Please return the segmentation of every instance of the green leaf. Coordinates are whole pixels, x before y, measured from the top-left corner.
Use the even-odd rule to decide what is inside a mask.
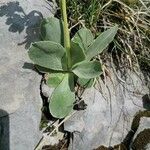
[[[47,40],[52,41],[58,43],[62,45],[65,45],[63,44],[64,42],[64,38],[63,29],[63,25],[62,21],[56,18],[52,17],[50,18],[44,19],[42,23],[41,24],[41,36],[43,40]]]
[[[85,56],[83,50],[78,43],[71,42],[71,51],[70,49],[71,55],[72,65],[73,65],[84,60],[85,60]]]
[[[47,73],[50,72],[48,73],[53,72],[53,70],[39,66],[40,65],[35,65],[35,67],[39,72],[43,73]]]
[[[94,79],[90,79],[78,78],[78,80],[77,81],[80,86],[86,88],[90,88],[93,84],[94,83]]]
[[[50,87],[51,87],[55,88],[60,84],[64,77],[64,74],[62,73],[51,73],[47,75],[47,79],[46,84]]]
[[[86,52],[88,48],[93,42],[94,38],[90,30],[86,28],[81,28],[75,35],[72,40],[73,42],[78,43],[79,43],[80,47],[85,51],[83,52]]]
[[[84,62],[79,63],[73,66],[72,68],[72,72],[78,76],[80,78],[89,79],[94,78],[100,75],[101,73],[102,75],[102,70],[100,62],[97,61],[87,62],[84,61]]]
[[[48,41],[39,41],[41,42],[37,42],[33,43],[31,47],[30,48],[28,53],[31,60],[36,64],[42,67],[54,70],[65,70],[67,68],[66,55],[65,49],[59,44],[54,42]]]
[[[73,79],[70,81],[70,76],[69,74],[65,74],[65,75],[62,81],[54,91],[51,96],[49,105],[50,113],[51,113],[53,117],[58,118],[63,118],[67,116],[73,109],[73,104],[75,100],[75,96],[74,91],[72,91],[70,86],[70,82],[72,83],[73,83]]]
[[[93,59],[92,58],[100,53],[102,53],[105,48],[112,42],[117,32],[118,28],[117,24],[116,26],[113,27],[105,31],[97,37],[93,44],[89,46],[87,52],[86,51],[87,60]]]

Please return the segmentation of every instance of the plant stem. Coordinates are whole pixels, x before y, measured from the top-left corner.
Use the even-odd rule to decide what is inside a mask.
[[[64,22],[63,31],[64,29],[64,46],[66,49],[67,57],[68,61],[67,59],[68,63],[68,69],[72,68],[71,67],[71,62],[70,47],[71,47],[70,44],[70,35],[68,27],[67,15],[66,8],[66,0],[60,0],[61,4],[60,2],[61,7],[62,11],[61,9],[62,13],[62,18]]]

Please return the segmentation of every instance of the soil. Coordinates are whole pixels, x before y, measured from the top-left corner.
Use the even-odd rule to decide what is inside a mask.
[[[120,144],[113,147],[110,147],[108,148],[104,146],[101,146],[96,149],[93,150],[128,150],[124,144]]]
[[[47,145],[42,148],[42,150],[67,150],[68,148],[68,144],[67,140],[64,139],[59,142],[59,143],[52,146],[51,145]]]

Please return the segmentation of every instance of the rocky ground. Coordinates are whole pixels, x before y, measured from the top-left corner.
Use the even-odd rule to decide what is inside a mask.
[[[139,150],[150,150],[150,107],[149,90],[146,85],[144,78],[140,70],[136,73],[130,70],[125,73],[115,71],[112,61],[108,63],[109,73],[112,76],[107,76],[103,80],[99,79],[95,87],[85,90],[81,97],[87,105],[87,109],[73,112],[75,113],[64,122],[62,130],[66,134],[59,132],[51,136],[44,133],[39,128],[41,120],[41,110],[43,106],[43,97],[41,97],[41,92],[45,95],[53,90],[43,86],[42,87],[42,92],[40,88],[42,77],[35,69],[28,57],[27,52],[31,42],[39,40],[39,27],[41,19],[44,17],[52,16],[55,11],[55,5],[42,0],[1,0],[0,5],[0,86],[0,150],[33,150],[38,144],[42,150],[61,150],[93,150],[117,149],[124,150],[128,149]],[[39,142],[43,136],[42,145]],[[48,124],[53,121],[47,120]],[[60,141],[60,143],[58,139],[64,139]]]

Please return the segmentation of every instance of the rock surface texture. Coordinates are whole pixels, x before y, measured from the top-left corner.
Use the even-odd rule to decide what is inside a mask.
[[[131,142],[133,138],[136,138],[136,130],[138,130],[138,134],[143,130],[149,128],[147,132],[149,133],[150,125],[148,118],[144,118],[144,124],[140,121],[146,115],[139,115],[139,111],[146,111],[145,113],[150,112],[144,108],[144,100],[141,98],[149,92],[147,88],[144,83],[144,80],[140,74],[138,75],[132,72],[127,73],[124,79],[115,74],[111,71],[111,80],[108,76],[105,81],[100,80],[98,84],[97,82],[96,88],[86,89],[82,97],[86,104],[88,105],[86,110],[76,112],[70,119],[65,122],[65,130],[73,133],[73,139],[70,145],[69,150],[92,150],[98,148],[99,146],[112,147],[119,144],[123,142],[127,148],[131,148],[132,143]],[[145,138],[150,135],[149,134],[145,134]],[[145,143],[145,147],[150,146]],[[148,139],[148,144],[150,141],[150,139]],[[141,127],[138,129],[139,125]]]
[[[41,138],[41,134],[39,130],[39,126],[41,117],[42,100],[40,96],[40,85],[41,77],[38,73],[34,71],[33,66],[29,60],[27,52],[31,42],[36,41],[40,38],[38,32],[40,22],[43,16],[47,17],[53,14],[53,8],[50,4],[43,0],[1,0],[0,3],[0,150],[33,150],[36,145]]]

